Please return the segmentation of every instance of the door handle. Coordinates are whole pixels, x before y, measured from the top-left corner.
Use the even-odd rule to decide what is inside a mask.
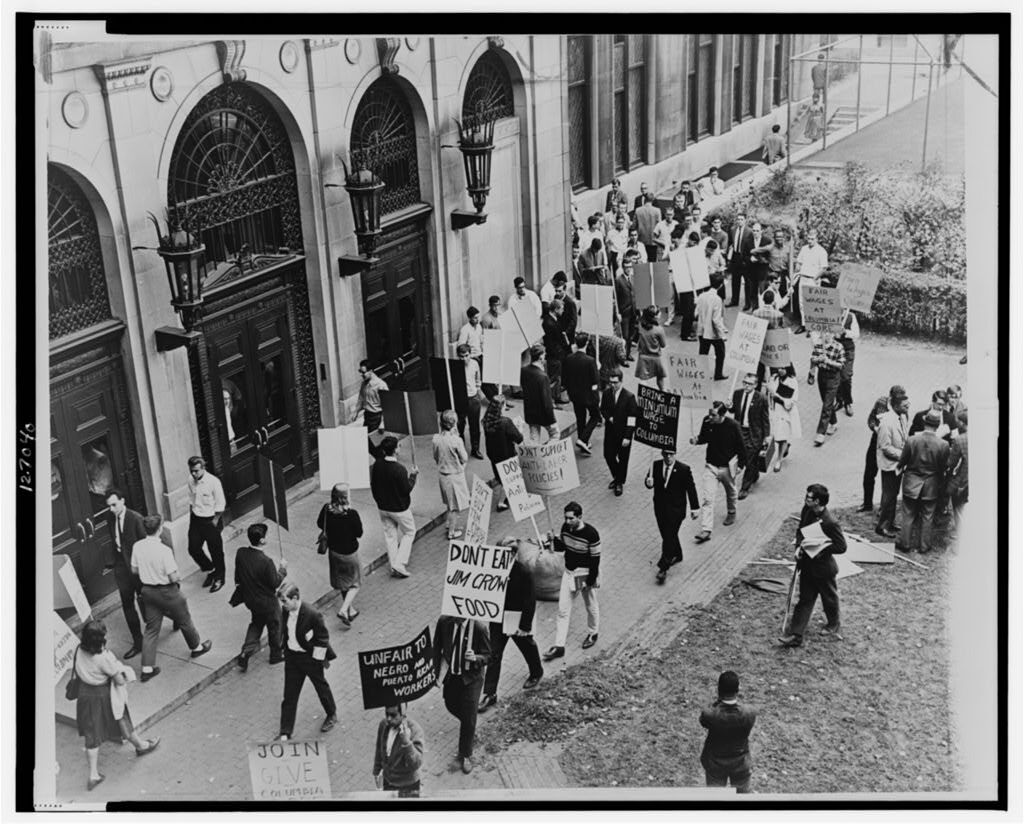
[[[95,536],[95,528],[91,518],[86,518],[84,523],[85,523],[87,537],[91,539]]]
[[[269,433],[267,427],[262,427],[262,431],[264,439],[264,446],[269,446]]]
[[[76,540],[81,543],[85,542],[87,537],[85,529],[81,522],[74,524],[73,529],[76,535]]]

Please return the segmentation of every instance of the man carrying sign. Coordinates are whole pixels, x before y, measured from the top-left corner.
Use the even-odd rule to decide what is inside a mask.
[[[598,531],[591,525],[583,522],[581,505],[574,501],[564,507],[564,523],[559,537],[551,536],[557,550],[564,552],[565,566],[559,595],[556,642],[544,655],[544,661],[550,661],[564,656],[573,602],[578,594],[582,592],[588,619],[588,633],[582,644],[582,649],[588,649],[597,643],[599,626],[599,606],[597,596],[601,541]]]
[[[435,670],[438,684],[443,684],[443,696],[447,711],[460,721],[458,755],[462,771],[467,775],[473,770],[472,757],[479,702],[484,680],[484,670],[490,658],[491,648],[487,624],[474,620],[442,614],[437,623],[434,635]]]

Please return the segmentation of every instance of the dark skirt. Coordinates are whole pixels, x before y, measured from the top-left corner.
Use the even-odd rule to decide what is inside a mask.
[[[81,682],[76,711],[76,718],[79,735],[84,737],[86,749],[95,749],[104,741],[111,741],[121,744],[124,740],[119,722],[114,718],[111,705],[109,682],[96,686]],[[128,708],[126,706],[124,717],[131,724]]]
[[[350,589],[357,588],[361,585],[361,566],[358,552],[347,554],[341,554],[328,551],[330,583],[333,588],[345,592]]]

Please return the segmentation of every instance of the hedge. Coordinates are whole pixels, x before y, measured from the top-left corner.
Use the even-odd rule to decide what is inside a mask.
[[[903,272],[896,274],[886,273],[881,277],[870,315],[860,315],[861,327],[877,331],[904,334],[962,344],[967,340],[967,293],[965,281],[944,278],[921,272]]]

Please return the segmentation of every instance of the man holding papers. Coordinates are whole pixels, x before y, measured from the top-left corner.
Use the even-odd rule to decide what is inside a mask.
[[[838,567],[832,555],[846,553],[846,543],[841,527],[828,510],[829,493],[827,488],[819,483],[808,486],[795,540],[796,548],[795,556],[799,573],[799,598],[790,621],[788,633],[779,638],[781,645],[789,647],[800,647],[816,600],[820,595],[827,622],[820,633],[840,641],[840,610],[837,580]]]

